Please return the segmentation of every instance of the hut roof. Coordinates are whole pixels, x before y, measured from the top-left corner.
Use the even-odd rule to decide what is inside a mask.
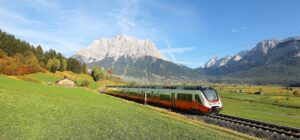
[[[63,80],[67,79],[72,81],[76,83],[77,83],[75,80],[70,78],[66,76],[63,77],[63,78],[55,82],[56,83],[62,80]]]

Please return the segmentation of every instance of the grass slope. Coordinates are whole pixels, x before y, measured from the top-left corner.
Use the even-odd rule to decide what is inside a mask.
[[[0,139],[241,139],[238,137],[229,135],[223,132],[219,131],[199,125],[194,125],[173,117],[169,117],[160,112],[154,110],[148,107],[103,95],[81,88],[66,88],[54,86],[50,86],[38,83],[23,81],[10,78],[0,75],[0,128]]]
[[[61,79],[65,76],[69,77],[75,80],[79,84],[83,83],[81,82],[84,81],[88,81],[89,83],[89,88],[92,89],[98,89],[104,86],[104,85],[108,85],[125,84],[123,83],[118,83],[108,80],[103,80],[96,82],[92,79],[92,77],[86,74],[76,74],[72,72],[68,71],[61,72],[57,71],[55,74],[53,73],[48,72],[44,73],[35,73],[17,77],[22,80],[34,82],[41,83],[45,84],[52,83],[52,84]]]

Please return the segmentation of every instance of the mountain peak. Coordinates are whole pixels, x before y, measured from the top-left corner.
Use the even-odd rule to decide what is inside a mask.
[[[256,45],[257,46],[250,51],[255,52],[259,52],[265,54],[267,54],[269,50],[275,47],[279,42],[278,40],[274,39],[267,39],[269,40],[265,40],[260,42]]]
[[[99,61],[107,57],[113,58],[115,60],[123,56],[126,58],[127,57],[131,57],[132,59],[136,59],[140,57],[146,56],[150,56],[161,59],[164,59],[164,57],[159,51],[153,42],[147,39],[148,40],[141,40],[131,36],[125,35],[116,35],[115,37],[108,39],[110,38],[102,38],[99,40],[95,40],[86,48],[84,48],[80,50],[76,53],[77,57],[79,56],[84,57],[83,60],[87,60],[89,62]]]

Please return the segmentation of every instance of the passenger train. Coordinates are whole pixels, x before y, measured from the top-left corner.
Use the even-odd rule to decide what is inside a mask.
[[[221,111],[222,107],[222,103],[220,97],[216,91],[212,87],[192,86],[186,86],[182,87],[178,86],[137,86],[133,87],[127,86],[107,86],[105,92],[107,94],[119,97],[146,103],[151,104],[156,104],[161,105],[167,107],[179,109],[203,114],[208,114],[217,113]]]

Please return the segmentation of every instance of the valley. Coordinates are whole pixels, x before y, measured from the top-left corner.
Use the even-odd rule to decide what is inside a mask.
[[[74,1],[50,0],[0,0],[0,140],[110,140],[245,140],[259,139],[274,140],[300,140],[300,26],[299,0],[282,1],[262,0],[195,1],[167,0],[78,0]]]

